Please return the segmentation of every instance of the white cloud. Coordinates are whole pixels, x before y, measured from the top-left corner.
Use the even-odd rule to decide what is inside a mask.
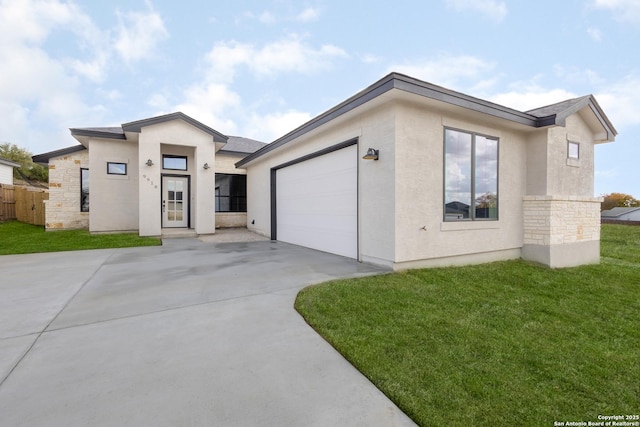
[[[312,118],[309,113],[291,110],[283,112],[279,112],[263,115],[256,113],[251,114],[247,122],[243,127],[243,134],[256,138],[265,142],[270,142],[278,138],[295,129],[308,121]]]
[[[595,94],[596,99],[614,125],[619,130],[625,127],[636,125],[640,125],[640,75],[636,74],[632,74],[627,76],[619,81],[612,84],[604,84]]]
[[[526,84],[521,86],[515,83],[510,91],[494,95],[488,98],[490,101],[521,111],[525,111],[553,104],[559,102],[577,97],[577,95],[564,89],[547,89],[540,86]]]
[[[150,3],[147,3],[148,9],[146,12],[140,12],[132,11],[124,13],[118,11],[119,25],[115,42],[115,49],[125,62],[130,63],[140,60],[153,58],[156,54],[156,49],[159,43],[167,38],[169,34],[165,27],[161,16],[151,8]]]
[[[308,7],[298,14],[295,19],[298,21],[303,22],[309,22],[317,20],[319,18],[320,12],[317,8]]]
[[[210,124],[219,131],[228,134],[237,133],[238,126],[232,118],[240,110],[241,102],[240,96],[224,84],[209,82],[205,82],[194,85],[187,89],[184,94],[184,101],[175,107],[174,111],[180,111],[204,123]],[[170,111],[159,111],[159,113],[167,113]],[[159,102],[159,97],[154,100]]]
[[[312,73],[330,69],[333,60],[348,57],[347,53],[341,48],[331,45],[324,45],[319,48],[315,48],[307,44],[295,34],[284,39],[258,47],[252,44],[238,42],[234,41],[217,43],[207,55],[206,59],[209,67],[208,73],[214,80],[228,82],[233,80],[238,67],[242,66],[247,68],[257,76],[274,75],[285,72]]]
[[[446,0],[447,5],[459,12],[467,11],[470,12],[478,12],[495,21],[499,22],[503,20],[509,12],[505,3],[501,1],[491,0]]]
[[[593,7],[600,9],[607,9],[613,12],[614,16],[620,21],[634,23],[640,23],[640,2],[637,0],[593,0]]]
[[[439,85],[448,87],[453,89],[461,85],[461,80],[466,80],[473,81],[476,86],[482,75],[494,69],[495,65],[482,59],[472,56],[464,55],[462,56],[442,56],[436,59],[405,64],[397,64],[390,67],[388,72],[395,71]]]
[[[603,34],[602,33],[600,29],[591,27],[587,29],[588,36],[589,35],[594,41],[598,42],[602,41]]]

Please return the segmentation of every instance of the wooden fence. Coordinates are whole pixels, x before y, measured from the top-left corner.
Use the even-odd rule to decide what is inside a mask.
[[[45,207],[44,200],[48,200],[49,195],[47,190],[4,185],[0,185],[0,220],[18,219],[18,221],[36,225],[45,225]]]

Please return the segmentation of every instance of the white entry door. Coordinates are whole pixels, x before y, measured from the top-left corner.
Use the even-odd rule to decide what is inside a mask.
[[[189,195],[188,185],[189,181],[187,177],[180,177],[164,176],[162,179],[162,228],[173,228],[188,227],[188,219],[189,211],[188,207]]]

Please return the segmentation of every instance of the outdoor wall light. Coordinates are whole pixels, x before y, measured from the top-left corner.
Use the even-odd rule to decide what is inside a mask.
[[[146,163],[146,165],[150,167],[154,165],[153,161],[150,159],[148,159]]]
[[[363,158],[363,159],[368,160],[378,160],[379,158],[379,150],[371,148],[370,147],[367,151],[367,152]]]
[[[209,163],[205,163],[203,166],[204,169],[207,170],[211,167],[207,164]]]

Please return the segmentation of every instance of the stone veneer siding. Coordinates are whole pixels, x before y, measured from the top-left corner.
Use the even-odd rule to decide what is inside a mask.
[[[599,258],[600,222],[600,208],[601,198],[573,196],[525,196],[523,200],[524,208],[524,224],[523,257],[555,267],[579,265],[579,263],[596,262]],[[526,248],[548,248],[542,260],[537,256],[526,256],[533,253]],[[563,252],[555,250],[560,248]]]
[[[49,199],[46,203],[46,221],[45,226],[47,230],[89,228],[89,212],[80,212],[80,190],[81,168],[89,168],[89,159],[88,150],[83,150],[72,154],[50,159],[49,164]]]

